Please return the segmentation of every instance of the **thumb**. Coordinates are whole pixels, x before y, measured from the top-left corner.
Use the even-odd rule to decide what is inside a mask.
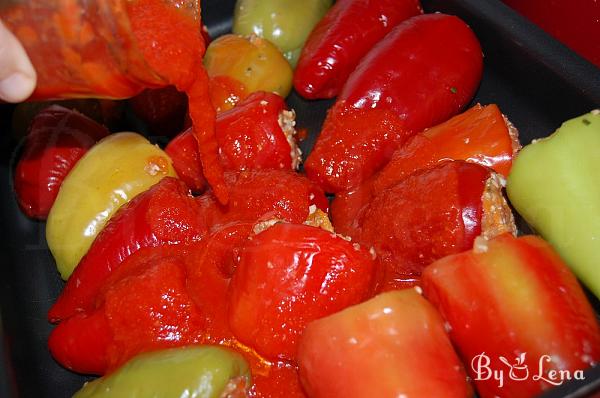
[[[34,90],[36,83],[36,73],[23,47],[16,37],[8,30],[4,24],[0,20],[0,99],[9,102],[19,102],[28,98]]]

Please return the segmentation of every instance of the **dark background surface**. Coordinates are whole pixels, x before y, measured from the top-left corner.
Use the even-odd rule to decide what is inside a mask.
[[[422,2],[427,11],[440,11],[460,16],[469,23],[481,41],[485,56],[485,70],[483,80],[474,102],[496,103],[520,131],[522,143],[529,143],[532,139],[548,135],[558,127],[561,122],[600,106],[600,71],[496,0],[432,0]],[[63,286],[46,245],[44,224],[27,219],[19,210],[14,198],[11,173],[18,150],[18,140],[11,135],[10,127],[12,106],[5,105],[0,107],[0,309],[2,316],[0,355],[0,397],[69,397],[80,388],[86,378],[63,369],[51,358],[46,345],[48,335],[52,327],[46,320],[46,313]],[[309,138],[302,143],[305,156],[309,151],[331,101],[303,101],[294,92],[287,101],[297,112],[298,127],[309,129]],[[230,30],[234,0],[203,1],[203,15],[213,38]],[[584,383],[566,385],[546,397],[583,396],[597,385],[600,375],[599,369],[591,369]]]

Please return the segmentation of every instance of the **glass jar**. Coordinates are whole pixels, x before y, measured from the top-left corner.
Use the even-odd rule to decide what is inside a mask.
[[[168,79],[160,74],[149,65],[136,41],[130,18],[130,6],[139,0],[0,0],[0,18],[20,40],[25,48],[38,74],[37,88],[29,99],[74,98],[79,97],[124,98],[133,96],[148,87],[160,87],[169,84]],[[200,0],[161,0],[167,8],[175,8],[182,18],[193,20],[194,27],[200,35]],[[187,46],[182,40],[179,46]]]

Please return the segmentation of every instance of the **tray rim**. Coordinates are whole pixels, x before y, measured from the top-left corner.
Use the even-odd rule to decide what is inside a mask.
[[[537,60],[541,66],[563,80],[568,86],[579,89],[581,95],[600,108],[600,69],[574,52],[528,20],[498,0],[449,0],[448,3],[460,4],[468,12],[474,15],[479,20],[496,21],[487,27],[503,34],[503,40],[514,40],[522,42],[521,50],[533,48],[538,50],[533,54],[540,56]],[[581,397],[586,395],[589,385],[596,389],[600,384],[600,366],[586,371],[586,377],[588,373],[592,379],[586,378],[585,382],[571,382],[546,392],[541,396],[547,398],[570,397]],[[3,386],[10,386],[10,369],[6,367],[5,361],[0,361],[0,396],[4,396]],[[222,33],[229,24],[220,21],[211,32],[218,30]],[[3,341],[0,347],[0,353],[6,361],[6,352]],[[4,325],[0,322],[0,337],[3,336]],[[3,319],[2,303],[0,301],[0,315]],[[423,0],[424,4],[435,3],[435,0],[429,1]],[[6,224],[1,228],[8,228]],[[544,45],[538,46],[541,41]]]

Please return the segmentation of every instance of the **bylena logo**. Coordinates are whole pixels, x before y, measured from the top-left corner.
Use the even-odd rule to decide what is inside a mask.
[[[548,369],[548,365],[552,360],[551,355],[544,355],[540,356],[537,362],[537,369],[530,369],[526,362],[526,354],[525,352],[516,357],[512,363],[502,355],[497,358],[504,366],[498,370],[491,367],[491,358],[484,352],[474,357],[471,362],[471,367],[475,375],[474,380],[478,381],[491,380],[497,380],[499,388],[503,387],[507,379],[515,381],[522,381],[530,379],[534,381],[543,381],[555,386],[560,385],[566,381],[571,380],[585,380],[583,370],[577,370],[573,371],[565,370]]]

